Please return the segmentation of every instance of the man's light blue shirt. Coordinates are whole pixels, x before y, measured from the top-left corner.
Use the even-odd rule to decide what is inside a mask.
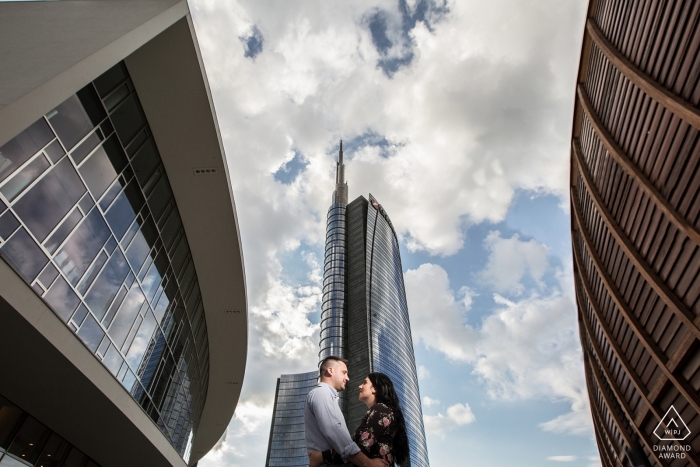
[[[332,448],[345,459],[359,452],[360,448],[356,445],[350,436],[343,416],[338,403],[339,396],[336,390],[326,383],[320,382],[317,387],[311,390],[307,396],[304,413],[305,433],[307,452],[316,451],[324,451]]]

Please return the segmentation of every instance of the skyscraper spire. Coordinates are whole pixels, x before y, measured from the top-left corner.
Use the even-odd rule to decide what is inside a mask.
[[[337,164],[336,177],[336,184],[332,202],[334,203],[347,204],[348,202],[348,189],[347,182],[345,182],[344,172],[345,168],[343,161],[343,156],[342,141],[341,139],[340,144],[339,155]]]

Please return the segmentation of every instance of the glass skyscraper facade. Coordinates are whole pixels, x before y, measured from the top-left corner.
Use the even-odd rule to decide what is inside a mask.
[[[424,467],[429,465],[416,370],[398,241],[392,224],[386,212],[371,194],[368,199],[360,197],[348,204],[348,189],[344,179],[343,151],[341,143],[333,202],[328,212],[326,244],[324,260],[324,276],[319,361],[331,354],[347,358],[350,380],[339,401],[351,434],[359,424],[367,408],[357,397],[357,387],[370,372],[382,372],[390,377],[398,394],[405,419],[410,448],[410,458],[402,467]],[[281,382],[278,387],[270,439],[271,446],[285,435],[278,422],[280,410],[289,411],[279,400]],[[267,465],[294,465],[291,458],[287,462]],[[303,429],[303,412],[299,412],[301,424]],[[297,422],[293,430],[300,429]],[[317,377],[317,372],[307,374]]]
[[[198,281],[179,213],[155,142],[125,65],[121,61],[0,148],[0,257],[9,264],[132,396],[186,461],[194,427],[198,424],[207,392],[208,376],[208,338]],[[6,420],[0,416],[0,434]]]
[[[307,373],[282,375],[277,381],[277,386],[273,412],[273,421],[271,430],[266,463],[267,466],[284,467],[306,467],[309,463],[306,448],[304,430],[304,406],[306,397],[311,389],[317,386],[318,380],[318,371],[312,371]]]

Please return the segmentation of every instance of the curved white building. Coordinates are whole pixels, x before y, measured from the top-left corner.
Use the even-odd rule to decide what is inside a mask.
[[[247,344],[247,309],[244,268],[235,207],[226,160],[209,89],[186,1],[166,0],[100,1],[0,2],[0,180],[0,466],[74,465],[79,466],[192,466],[212,448],[224,432],[236,407],[244,374]]]

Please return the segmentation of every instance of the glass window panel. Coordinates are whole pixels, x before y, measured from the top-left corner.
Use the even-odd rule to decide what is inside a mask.
[[[137,369],[140,367],[141,360],[156,327],[156,319],[150,311],[147,311],[144,319],[139,328],[135,338],[128,351],[126,356],[128,362],[132,368]]]
[[[103,363],[108,370],[116,377],[123,363],[123,359],[114,345],[111,345],[109,349],[105,355],[103,359]]]
[[[120,62],[111,68],[95,80],[94,84],[100,96],[104,97],[111,92],[128,78],[128,74],[126,70],[123,62]]]
[[[24,228],[20,228],[0,249],[0,254],[23,278],[27,283],[31,283],[48,262],[48,258],[25,230]]]
[[[100,252],[97,258],[89,268],[83,279],[79,284],[77,288],[80,293],[84,295],[90,286],[101,269],[108,259],[108,255],[103,252]]]
[[[0,216],[0,237],[4,240],[8,239],[15,231],[19,227],[20,223],[16,218],[10,210]]]
[[[34,235],[42,242],[46,237],[82,196],[87,191],[68,158],[64,159],[45,175],[37,184],[15,203],[14,210]]]
[[[99,148],[94,152],[84,164],[80,167],[79,172],[83,177],[90,191],[95,199],[99,199],[121,172],[127,164],[126,158],[115,136],[112,136]]]
[[[136,336],[136,332],[138,331],[143,319],[139,314],[133,324],[121,349],[124,354],[127,353],[133,341]]]
[[[63,222],[59,227],[49,238],[44,244],[47,250],[52,254],[56,249],[65,239],[69,235],[73,229],[80,221],[83,217],[82,213],[76,208]]]
[[[5,202],[1,199],[0,200],[0,213],[3,213],[7,208],[7,206]]]
[[[167,308],[170,303],[170,301],[166,294],[162,294],[158,301],[158,302],[154,309],[154,313],[159,322],[163,317]]]
[[[38,459],[34,466],[43,467],[56,467],[61,466],[70,451],[71,445],[55,433],[52,433]]]
[[[72,284],[77,284],[110,235],[109,229],[102,218],[98,210],[94,209],[88,215],[56,255],[54,260]]]
[[[108,96],[104,100],[104,104],[107,110],[110,111],[113,109],[123,100],[131,93],[125,82],[116,89]]]
[[[161,282],[161,276],[155,263],[152,264],[142,282],[146,296],[150,302],[152,299],[154,294]]]
[[[126,252],[126,256],[134,271],[139,271],[144,261],[147,257],[150,249],[141,231],[138,231]]]
[[[88,311],[86,307],[82,304],[78,307],[72,318],[72,321],[78,326],[82,325],[83,322],[88,313]]]
[[[28,186],[32,183],[50,167],[48,160],[42,154],[31,162],[9,180],[5,184],[0,190],[7,200],[11,201]]]
[[[173,210],[168,219],[162,231],[161,237],[167,249],[169,250],[174,240],[182,225],[180,217],[177,210]]]
[[[141,228],[141,231],[145,239],[149,246],[157,245],[157,248],[160,248],[159,243],[158,232],[152,218],[149,216],[144,222]]]
[[[65,322],[67,322],[80,302],[78,297],[63,278],[59,276],[47,293],[44,297],[44,299],[50,306],[55,313]]]
[[[107,119],[101,124],[101,129],[105,137],[109,137],[114,131],[114,129],[109,119]]]
[[[148,138],[147,130],[148,126],[145,129],[140,131],[126,149],[128,155],[131,159],[134,155],[141,147]]]
[[[39,456],[51,433],[49,429],[37,420],[30,416],[27,416],[20,429],[17,433],[12,443],[6,451],[27,462],[31,465],[36,461]]]
[[[110,254],[113,252],[117,245],[117,243],[114,237],[110,237],[110,238],[105,246],[105,250]]]
[[[85,194],[79,203],[79,206],[83,212],[83,213],[87,214],[91,209],[94,204],[92,198],[89,194]]]
[[[96,124],[103,120],[106,114],[92,85],[90,84],[69,98],[53,110],[47,114],[48,119],[65,148],[70,149],[94,128]]]
[[[183,237],[174,254],[172,262],[173,270],[178,277],[182,269],[188,256],[189,252],[188,246],[185,238]]]
[[[122,239],[121,243],[123,247],[127,247],[135,235],[139,230],[140,225],[139,224],[141,220],[139,216],[136,221],[133,222]]]
[[[127,288],[121,287],[116,297],[112,303],[102,322],[105,328],[109,328],[111,323],[127,293]]]
[[[0,462],[0,467],[26,467],[32,465],[25,462],[22,462],[8,455],[5,455]]]
[[[71,155],[76,165],[80,165],[80,164],[85,158],[88,155],[96,148],[103,139],[102,131],[99,128],[91,134],[76,147],[71,153]]]
[[[128,265],[123,255],[117,249],[117,253],[112,256],[98,277],[84,301],[99,320],[104,317],[107,308],[114,298],[129,270]]]
[[[161,160],[153,138],[150,138],[139,150],[132,161],[132,166],[140,185],[143,187],[160,164]]]
[[[171,200],[166,206],[164,211],[160,219],[159,219],[157,224],[160,230],[162,231],[166,222],[171,219],[171,214],[174,210],[174,200]]]
[[[44,287],[48,289],[58,275],[58,271],[50,262],[39,277],[39,280]]]
[[[0,396],[0,448],[7,449],[13,439],[23,420],[24,412],[13,404]]]
[[[105,334],[101,327],[92,315],[88,314],[77,334],[80,338],[91,351],[93,353],[96,351]]]
[[[122,378],[122,383],[125,388],[130,391],[134,386],[136,383],[136,377],[133,373],[131,370],[127,371],[123,379]]]
[[[59,141],[56,139],[50,144],[45,148],[45,152],[53,164],[57,163],[65,154],[65,152]]]
[[[138,313],[145,301],[145,297],[137,283],[134,283],[117,316],[111,326],[109,327],[108,332],[117,347],[121,348],[125,341],[126,337],[130,330]]]
[[[120,177],[118,181],[113,184],[106,192],[101,200],[99,201],[99,205],[103,212],[107,210],[116,197],[121,191],[124,185],[122,177]]]
[[[172,197],[167,177],[163,177],[156,186],[150,196],[149,195],[148,203],[154,218],[159,219],[168,203]]]
[[[141,128],[146,124],[146,120],[137,98],[135,94],[131,94],[112,112],[110,117],[122,144],[127,145],[136,135]]]
[[[85,467],[88,460],[87,456],[86,456],[80,451],[77,448],[73,447],[68,457],[62,467]]]
[[[21,133],[0,148],[0,181],[4,180],[20,166],[32,157],[37,152],[54,138],[53,133],[43,117],[42,117]]]
[[[132,182],[125,189],[116,199],[105,216],[109,224],[117,237],[121,238],[128,228],[143,204],[143,198],[136,184]]]

